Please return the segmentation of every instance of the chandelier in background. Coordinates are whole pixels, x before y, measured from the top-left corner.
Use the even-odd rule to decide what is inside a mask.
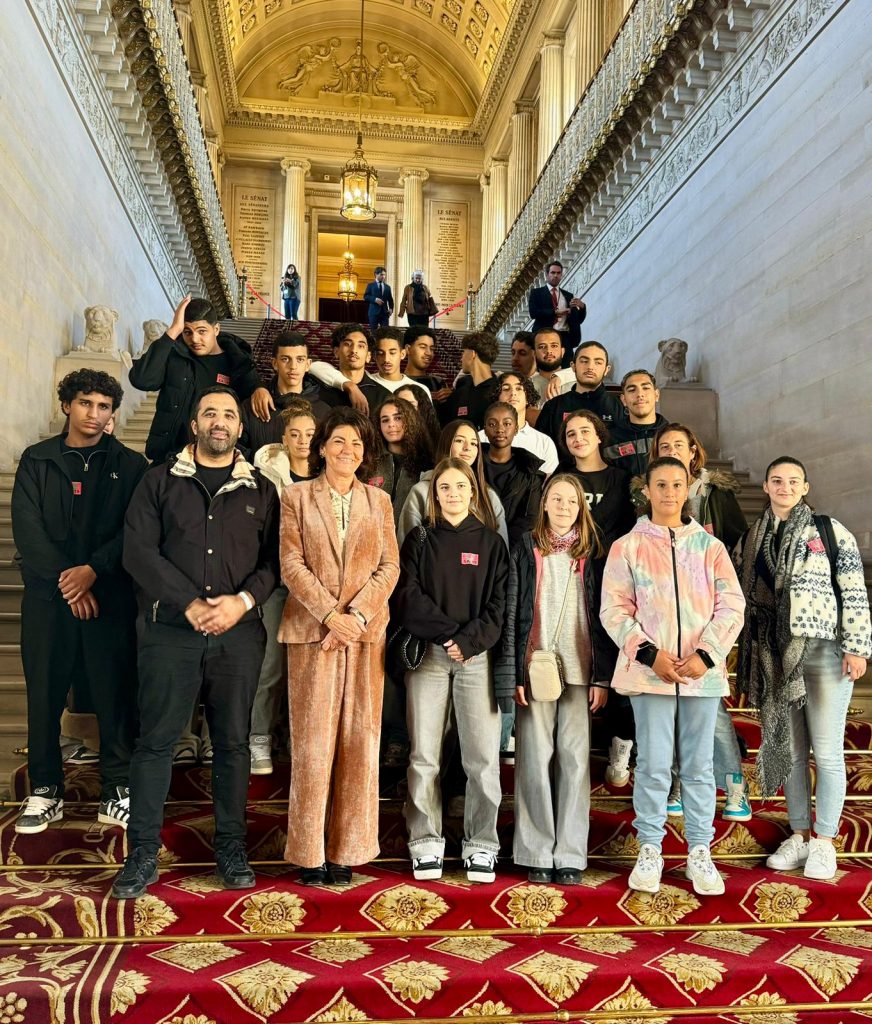
[[[376,215],[375,203],[378,179],[377,172],[366,161],[363,151],[362,122],[362,88],[358,84],[358,126],[356,146],[354,155],[346,164],[342,172],[340,180],[342,202],[340,213],[345,219],[352,221],[371,221]],[[365,0],[361,0],[360,33],[358,50],[361,58],[363,54],[364,26],[364,4]]]
[[[343,255],[344,263],[343,268],[339,274],[338,297],[346,302],[350,302],[357,298],[358,278],[353,266],[354,255],[350,250],[350,238],[347,236],[347,248]]]

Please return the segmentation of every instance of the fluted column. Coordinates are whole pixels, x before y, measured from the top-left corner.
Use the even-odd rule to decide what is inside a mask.
[[[489,175],[482,173],[479,178],[482,195],[480,262],[480,278],[484,277],[492,258],[491,245],[491,208]]]
[[[563,127],[563,53],[564,37],[562,32],[547,32],[542,37],[540,45],[540,87],[539,110],[538,169],[541,170],[551,153]]]
[[[399,278],[396,282],[397,303],[404,287],[410,282],[413,271],[423,266],[424,243],[423,231],[424,221],[423,185],[430,175],[426,169],[405,167],[400,169],[399,182],[403,188],[403,227],[400,254]]]
[[[578,24],[579,28],[578,43],[579,77],[578,88],[580,93],[585,89],[597,70],[603,58],[605,48],[603,7],[602,0],[579,0],[578,9]]]
[[[507,228],[506,208],[507,200],[507,161],[503,159],[493,159],[490,168],[490,194],[491,206],[490,213],[492,225],[491,258],[495,255],[506,236]]]
[[[508,171],[507,226],[511,225],[527,199],[531,188],[534,156],[533,149],[533,104],[527,100],[515,103],[515,111],[511,119],[511,149],[509,158]]]
[[[296,158],[284,158],[281,162],[281,168],[286,180],[283,232],[283,249],[279,271],[281,274],[290,262],[296,266],[302,282],[301,296],[307,294],[309,283],[307,276],[308,267],[306,230],[305,179],[312,166],[308,160]],[[299,316],[304,317],[308,311],[301,309]]]

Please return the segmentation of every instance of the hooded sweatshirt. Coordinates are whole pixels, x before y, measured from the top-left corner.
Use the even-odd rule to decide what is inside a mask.
[[[456,527],[440,519],[435,527],[428,528],[422,547],[419,527],[405,538],[400,554],[400,580],[391,598],[392,621],[424,640],[441,645],[454,639],[466,659],[495,647],[500,638],[504,622],[509,564],[508,552],[501,538],[472,515],[468,516]]]
[[[602,450],[603,457],[612,464],[625,470],[632,476],[644,474],[649,460],[649,451],[654,437],[658,430],[669,422],[663,415],[658,413],[653,424],[636,424],[631,422],[628,416],[622,417],[610,426],[611,444]]]

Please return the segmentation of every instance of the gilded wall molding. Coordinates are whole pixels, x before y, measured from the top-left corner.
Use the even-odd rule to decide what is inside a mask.
[[[143,178],[142,159],[149,160],[148,150],[143,147],[134,152],[132,148],[73,4],[70,0],[27,0],[30,12],[38,26],[59,74],[93,143],[95,153],[103,165],[121,204],[170,302],[175,303],[186,291],[205,287],[191,252],[183,240],[171,240],[169,229],[182,220],[174,207],[161,219]]]

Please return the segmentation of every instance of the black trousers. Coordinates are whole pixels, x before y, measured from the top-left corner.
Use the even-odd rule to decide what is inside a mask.
[[[141,626],[139,641],[139,706],[140,730],[130,768],[131,809],[128,831],[129,849],[145,848],[154,855],[159,849],[165,803],[171,779],[173,749],[200,697],[204,703],[213,749],[212,779],[216,851],[236,840],[246,840],[245,809],[250,768],[249,733],[250,716],[265,649],[266,633],[260,620],[245,621],[222,635],[205,637],[192,629],[145,621]]]
[[[28,711],[28,772],[32,788],[55,784],[63,794],[64,775],[60,746],[60,720],[68,693],[84,670],[99,724],[100,742],[101,799],[112,797],[116,786],[127,785],[134,733],[137,682],[136,673],[135,604],[131,593],[104,593],[98,596],[99,617],[85,621],[75,618],[65,600],[57,593],[50,601],[35,595],[25,587],[21,613],[21,652],[26,684]]]

